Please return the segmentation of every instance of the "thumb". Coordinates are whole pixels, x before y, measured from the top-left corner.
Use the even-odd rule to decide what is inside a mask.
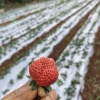
[[[30,86],[28,86],[26,90],[21,94],[19,95],[18,100],[32,100],[36,97],[37,93],[37,90],[32,91],[32,87]]]
[[[38,91],[38,95],[43,98],[40,99],[42,100],[57,100],[58,95],[57,94],[55,90],[52,90],[48,93],[45,92],[42,87],[39,87]]]
[[[47,94],[43,89],[42,87],[39,87],[38,91],[38,95],[41,97],[43,97],[47,95]]]

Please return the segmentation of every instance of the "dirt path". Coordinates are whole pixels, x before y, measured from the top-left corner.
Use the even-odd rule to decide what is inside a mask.
[[[55,29],[61,25],[72,16],[78,12],[86,6],[85,4],[85,6],[80,9],[80,10],[76,12],[72,15],[67,18],[63,21],[62,21],[51,29],[52,30],[48,30],[50,31],[43,34],[43,35],[37,38],[31,43],[19,51],[13,55],[12,56],[12,57],[4,62],[0,65],[0,74],[1,76],[3,71],[4,73],[15,61],[16,63],[16,58],[19,59],[21,59],[23,56],[22,57],[23,53],[24,53],[30,50],[36,43],[41,41],[49,35],[50,35],[51,32],[55,30]],[[99,4],[98,4],[90,11],[82,18],[81,19],[77,25],[70,31],[69,35],[66,36],[55,48],[52,54],[48,56],[54,58],[56,60],[59,55],[61,54],[65,47],[66,47],[73,37],[78,30],[87,19],[88,17],[91,13]],[[62,49],[61,46],[61,45],[63,45]],[[58,49],[59,51],[57,54]],[[69,42],[64,42],[67,41]]]
[[[88,66],[88,71],[86,75],[85,82],[85,87],[82,93],[82,100],[100,100],[100,26],[99,29],[97,33],[96,32],[96,36],[94,44],[94,53],[92,57],[90,58],[90,62]]]

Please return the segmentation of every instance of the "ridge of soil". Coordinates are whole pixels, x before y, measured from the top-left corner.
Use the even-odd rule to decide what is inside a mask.
[[[97,33],[96,34],[94,45],[94,53],[92,57],[91,56],[90,61],[88,67],[88,71],[85,78],[85,86],[83,92],[81,93],[82,97],[82,100],[100,100],[100,26],[99,29]]]

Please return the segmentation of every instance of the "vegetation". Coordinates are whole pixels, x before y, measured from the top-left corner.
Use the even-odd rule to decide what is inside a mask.
[[[22,79],[26,71],[26,67],[22,69],[17,77],[17,79]]]
[[[34,1],[39,1],[37,0],[0,0],[0,8],[8,8],[13,7],[13,8],[18,6],[22,6],[20,5],[24,4]]]
[[[3,91],[3,94],[7,94],[5,93],[9,92],[9,89],[7,89]]]

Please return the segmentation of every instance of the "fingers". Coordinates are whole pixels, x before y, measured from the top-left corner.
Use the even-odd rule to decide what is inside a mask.
[[[32,91],[31,88],[31,86],[29,86],[30,81],[29,83],[28,81],[28,83],[19,88],[8,95],[1,100],[30,100],[34,99],[37,93],[37,89],[36,91]]]
[[[53,98],[49,100],[57,100],[58,95],[57,94],[55,90],[53,90],[47,95],[50,97],[51,97]]]
[[[37,90],[33,91],[32,90],[31,86],[27,86],[29,87],[25,90],[27,91],[23,91],[25,92],[20,95],[18,95],[20,96],[16,98],[19,100],[32,100],[36,97],[37,93]]]
[[[40,100],[57,100],[57,96],[58,97],[56,92],[54,90],[50,90],[52,91],[48,93],[44,92],[44,90],[40,87],[38,90],[38,95],[43,98]]]
[[[47,94],[48,95],[44,97],[40,100],[57,100],[57,95],[55,91],[53,90]]]
[[[39,87],[38,91],[38,95],[41,97],[43,97],[47,95],[46,91],[45,93],[42,87]]]
[[[3,98],[1,99],[4,100],[10,100],[14,98],[22,92],[22,89],[21,91],[19,90],[23,88],[24,89],[27,85],[28,87],[29,82],[27,83],[20,88],[10,93],[6,96]]]
[[[43,98],[40,100],[57,100],[57,95],[55,91],[53,89],[52,91],[48,93],[44,92],[44,91],[41,86],[40,88],[39,86],[38,93],[37,91],[38,90],[32,91],[32,87],[28,85],[31,83],[29,81],[28,83],[19,88],[8,95],[1,100],[32,100],[36,97],[37,93],[39,94],[38,95]]]

